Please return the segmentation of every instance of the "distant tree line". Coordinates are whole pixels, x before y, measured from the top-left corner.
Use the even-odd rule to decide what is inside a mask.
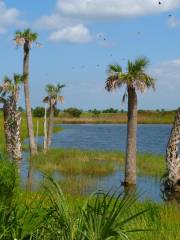
[[[96,109],[91,109],[87,111],[84,111],[80,109],[72,107],[62,110],[55,108],[54,115],[56,117],[58,117],[60,112],[63,113],[65,113],[67,116],[76,118],[80,117],[83,112],[93,113],[92,114],[92,116],[98,116],[103,113],[105,114],[108,113],[127,113],[127,111],[123,110],[113,109],[115,108],[110,108],[102,110]],[[167,110],[163,109],[149,110],[140,109],[139,111],[138,109],[138,113],[142,113],[147,114],[152,113],[150,114],[157,113],[170,114],[174,114],[178,111],[176,110]],[[44,117],[45,109],[46,108],[42,107],[39,106],[33,109],[32,110],[33,116],[36,117]],[[47,111],[47,116],[49,116],[49,108]],[[21,111],[23,111],[23,109],[24,108],[20,107]]]

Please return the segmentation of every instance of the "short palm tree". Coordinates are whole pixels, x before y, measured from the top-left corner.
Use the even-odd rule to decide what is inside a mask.
[[[21,159],[22,155],[21,142],[20,135],[21,113],[19,110],[18,105],[19,92],[20,88],[20,84],[22,84],[24,80],[24,76],[16,74],[15,73],[12,81],[9,77],[5,77],[3,83],[0,87],[0,92],[1,96],[0,98],[0,102],[3,103],[4,121],[5,138],[6,142],[6,146],[9,157],[13,159]]]
[[[45,145],[45,149],[48,149],[51,144],[51,140],[53,127],[54,113],[57,103],[59,102],[63,103],[64,101],[64,97],[59,95],[64,87],[65,87],[65,85],[61,85],[59,84],[55,85],[51,84],[47,84],[49,85],[46,85],[46,91],[48,95],[44,98],[43,102],[47,103],[49,106],[49,119],[48,123],[47,140]]]
[[[30,50],[33,43],[36,42],[36,44],[38,44],[37,42],[38,34],[33,32],[29,29],[25,29],[23,32],[19,31],[16,31],[14,39],[17,45],[18,46],[22,46],[24,51],[23,68],[23,75],[25,76],[24,83],[24,87],[25,101],[26,107],[27,123],[29,139],[30,151],[31,156],[37,152],[37,147],[35,143],[34,135],[33,124],[30,99],[29,78],[29,64]]]
[[[105,87],[107,91],[111,91],[118,88],[125,86],[126,90],[123,99],[124,102],[127,96],[128,98],[128,119],[127,140],[126,155],[125,172],[125,176],[124,185],[136,185],[136,153],[137,123],[137,91],[140,91],[142,94],[146,89],[151,88],[155,89],[155,81],[152,77],[145,73],[145,69],[149,63],[148,59],[144,57],[139,57],[134,62],[128,61],[127,67],[127,71],[125,72],[122,71],[122,67],[119,65],[109,65],[108,72],[108,77],[106,81],[106,85]]]

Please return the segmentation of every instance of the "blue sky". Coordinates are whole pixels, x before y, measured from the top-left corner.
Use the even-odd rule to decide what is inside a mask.
[[[118,63],[122,65],[125,71],[127,59],[133,59],[139,56],[147,56],[151,63],[147,70],[151,75],[157,79],[157,88],[156,92],[149,91],[142,95],[139,95],[139,109],[173,109],[179,107],[180,97],[180,0],[161,0],[161,5],[155,0],[37,0],[26,1],[18,0],[0,0],[0,50],[1,54],[0,63],[0,76],[1,80],[5,74],[11,76],[14,72],[18,73],[22,73],[22,49],[16,49],[15,45],[12,40],[16,29],[22,30],[28,27],[39,33],[39,41],[43,44],[42,48],[33,47],[31,51],[30,81],[31,91],[31,101],[33,106],[42,105],[42,99],[45,94],[44,88],[47,83],[65,83],[66,87],[63,91],[65,102],[61,108],[74,107],[85,109],[95,108],[102,109],[111,107],[118,108],[126,108],[126,105],[122,106],[121,100],[124,89],[111,93],[107,93],[104,88],[104,83],[107,76],[107,65],[110,63]],[[24,105],[23,93],[21,99],[21,104]]]

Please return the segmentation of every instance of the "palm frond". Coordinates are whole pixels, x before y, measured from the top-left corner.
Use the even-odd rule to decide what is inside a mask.
[[[24,81],[25,76],[20,74],[14,74],[13,79],[14,79],[14,83],[15,85],[19,85],[23,83]]]
[[[117,73],[122,73],[122,67],[120,65],[116,64],[110,64],[108,67],[108,73],[109,75],[113,75]]]
[[[21,45],[21,46],[26,42],[24,41],[29,41],[31,43],[36,41],[38,37],[38,34],[34,32],[30,31],[32,30],[28,28],[29,29],[26,29],[23,31],[22,32],[18,30],[15,33],[15,37],[14,39],[17,45]]]
[[[57,90],[60,91],[67,85],[63,84],[62,85],[58,83],[57,86]]]
[[[134,64],[136,67],[136,68],[141,70],[145,68],[149,65],[149,59],[145,57],[140,57],[136,59],[134,63]]]
[[[49,96],[46,96],[43,100],[44,103],[49,103]]]
[[[4,103],[3,104],[7,101],[6,100],[5,98],[0,96],[0,103]]]
[[[57,102],[59,102],[63,104],[64,102],[64,97],[62,96],[57,96]]]
[[[145,57],[140,57],[133,61],[128,60],[127,65],[127,71],[123,74],[121,66],[117,64],[114,65],[110,64],[108,68],[108,77],[106,80],[105,84],[105,88],[107,91],[111,91],[123,85],[125,85],[128,87],[132,87],[142,92],[143,93],[147,88],[151,88],[151,86],[154,91],[155,89],[155,81],[152,77],[145,73],[145,69],[148,65],[149,64],[149,60]],[[123,101],[125,100],[126,94],[123,97]]]

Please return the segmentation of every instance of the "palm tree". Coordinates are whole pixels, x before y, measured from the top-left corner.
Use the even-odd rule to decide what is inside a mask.
[[[21,112],[19,111],[18,104],[20,85],[24,80],[24,76],[16,74],[14,74],[13,80],[12,80],[7,77],[4,78],[4,82],[3,83],[0,87],[0,92],[1,96],[0,98],[0,102],[3,103],[4,121],[5,138],[7,151],[10,158],[15,159],[21,159],[22,155],[21,141],[20,136]]]
[[[43,101],[49,105],[49,115],[48,128],[47,137],[47,141],[45,145],[45,150],[48,149],[51,144],[51,140],[53,127],[54,113],[57,103],[59,102],[63,103],[64,101],[64,97],[59,95],[64,87],[65,87],[65,85],[61,85],[59,84],[55,85],[51,84],[47,84],[49,85],[46,85],[46,91],[48,95],[48,96],[45,97]]]
[[[29,64],[30,50],[33,43],[35,42],[38,47],[40,45],[36,41],[38,37],[38,34],[33,32],[29,29],[25,29],[23,32],[19,31],[16,31],[15,35],[15,39],[14,39],[17,45],[18,46],[22,46],[24,51],[23,68],[23,75],[25,76],[24,83],[25,103],[26,107],[27,123],[29,139],[30,150],[30,154],[33,155],[37,152],[37,147],[35,143],[34,135],[33,124],[30,99],[29,80]]]
[[[123,97],[123,102],[128,96],[128,119],[127,140],[126,153],[125,174],[125,178],[124,183],[126,186],[131,185],[136,185],[136,153],[137,123],[137,91],[140,91],[142,93],[148,88],[152,87],[155,91],[155,80],[150,76],[145,73],[145,69],[148,65],[149,62],[147,58],[143,57],[139,57],[133,62],[128,60],[127,67],[127,71],[125,72],[122,71],[122,67],[119,65],[109,65],[108,72],[108,77],[106,81],[106,85],[105,87],[107,91],[111,91],[115,89],[119,88],[125,85],[125,93]]]

